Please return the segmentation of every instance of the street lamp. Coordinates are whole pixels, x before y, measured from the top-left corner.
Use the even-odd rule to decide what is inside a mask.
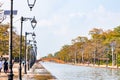
[[[12,54],[12,50],[13,52],[12,47],[12,38],[13,24],[13,0],[11,0],[11,8],[10,13],[11,11],[10,18],[10,25],[9,38],[9,69],[10,71],[8,75],[8,80],[13,80],[13,77],[14,73],[13,75],[12,65],[13,67],[12,61],[12,57],[13,59]]]
[[[36,40],[29,40],[28,43],[29,45],[31,41],[32,42],[34,43],[32,44],[36,44],[37,43]]]
[[[31,25],[33,29],[36,27],[37,22],[35,18],[35,16],[32,18],[21,17],[21,22],[28,20],[30,20],[31,21]]]
[[[22,67],[21,69],[21,59],[22,47],[22,31],[23,25],[23,21],[30,20],[31,22],[32,27],[34,27],[33,29],[34,29],[36,25],[37,24],[37,20],[36,22],[35,17],[33,18],[29,18],[21,17],[21,27],[20,31],[21,29],[20,34],[20,46],[19,59],[19,80],[22,80],[21,71]]]
[[[28,64],[28,71],[31,65],[31,50],[30,52],[31,48],[33,51],[33,45],[35,45],[36,42],[37,44],[36,40],[28,40],[28,43],[26,44],[29,44],[29,48],[28,52],[29,50],[28,54],[29,52]],[[32,42],[33,44],[30,43]],[[36,54],[37,54],[37,53],[36,52]]]
[[[37,46],[38,45],[34,44],[36,56],[37,56]],[[37,42],[36,41],[36,43],[37,43]]]
[[[24,68],[25,74],[27,74],[26,67],[26,55],[27,51],[26,47],[27,43],[27,36],[28,34],[32,34],[33,33],[29,33],[25,32],[25,52],[24,56],[25,64]]]
[[[35,61],[33,62],[35,62],[37,58],[36,59],[37,55],[37,47],[36,43],[37,45],[37,41],[34,45],[34,50],[35,54],[34,58],[35,56]]]
[[[37,21],[35,19],[35,15],[31,22],[31,25],[33,29],[36,27]]]
[[[31,68],[33,63],[33,58],[34,60],[33,56],[34,58],[33,53],[34,53],[33,46],[34,45],[30,44],[29,53],[29,61],[28,59],[29,63],[29,66],[27,67]]]
[[[27,35],[32,34],[32,36],[35,40],[35,36],[36,36],[34,32],[33,33],[27,32],[25,32],[25,55],[24,53],[25,58],[24,56],[25,62],[25,67],[24,65],[25,69],[24,70],[26,75],[27,73],[26,69],[27,71],[26,67],[26,65],[27,57],[26,59],[27,55],[27,47],[26,49],[27,43]]]
[[[34,41],[36,36],[34,32],[33,31],[32,36],[32,37]]]
[[[34,7],[36,0],[27,0],[28,5],[30,9],[31,12],[33,7]]]
[[[13,56],[12,55],[12,50],[13,52],[12,47],[12,39],[13,35],[12,37],[13,25],[13,0],[11,0],[10,5],[10,25],[9,38],[9,71],[10,69],[8,76],[8,80],[13,80],[13,74],[14,76],[13,72],[12,67],[13,66],[12,61]],[[36,0],[34,0],[34,3],[32,5],[29,1],[30,0],[26,0],[28,1],[28,7],[29,5],[31,11],[32,9],[35,4]],[[22,30],[22,26],[21,24],[21,28]],[[21,66],[21,61],[20,64]],[[20,19],[22,20],[22,18]],[[21,50],[21,48],[19,49]],[[23,21],[21,21],[21,22],[22,22]],[[21,38],[22,38],[22,37],[21,36]],[[20,51],[20,52],[21,52],[22,51]],[[20,79],[21,79],[21,78],[20,77]]]
[[[31,46],[30,51],[30,53],[29,53],[31,57],[30,56],[29,62],[30,60],[29,64],[30,62],[30,69],[32,67],[35,62],[36,58],[36,52],[35,47],[36,49],[36,43],[38,43],[34,40],[33,39],[33,44],[29,45]]]

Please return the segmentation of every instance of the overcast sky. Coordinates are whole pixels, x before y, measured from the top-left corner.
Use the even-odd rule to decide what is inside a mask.
[[[19,35],[20,29],[20,20],[19,20],[21,16],[27,17],[31,17],[35,16],[38,22],[36,27],[35,30],[34,30],[37,36],[36,38],[37,42],[38,52],[38,58],[41,57],[45,56],[50,53],[54,53],[60,50],[63,45],[67,44],[71,44],[71,40],[79,36],[83,36],[90,37],[88,34],[91,29],[96,27],[97,28],[102,28],[103,30],[112,29],[117,26],[120,25],[120,0],[37,0],[35,5],[32,11],[30,11],[28,6],[27,4],[27,0],[13,0],[14,2],[14,9],[17,10],[18,10],[18,14],[14,16],[14,24],[13,24],[16,29]],[[25,22],[24,21],[23,35],[24,33],[25,32],[30,32],[34,31],[32,29],[29,21]],[[2,9],[7,10],[5,9],[9,10],[10,8],[10,0],[0,0],[0,1],[4,3]],[[9,22],[9,15],[6,20],[3,22]]]

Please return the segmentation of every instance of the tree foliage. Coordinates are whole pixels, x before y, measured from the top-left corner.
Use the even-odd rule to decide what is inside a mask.
[[[2,24],[0,25],[0,56],[7,55],[9,54],[9,24]],[[12,34],[13,34],[13,39],[12,39],[13,41],[12,42],[14,43],[12,45],[13,52],[12,53],[13,53],[13,57],[18,57],[19,56],[19,42],[20,42],[20,38],[18,34],[16,34],[16,32],[13,31]],[[24,38],[23,38],[23,44],[24,44]],[[22,50],[23,51],[22,53],[24,53],[24,50]],[[24,47],[24,45],[23,46]],[[24,37],[24,36],[23,36]],[[23,55],[23,54],[22,55]]]
[[[88,62],[88,61],[92,63],[93,61],[94,55],[96,60],[97,58],[97,61],[101,59],[104,61],[109,58],[109,62],[112,62],[112,57],[111,46],[112,48],[111,44],[114,40],[115,41],[114,52],[114,59],[116,62],[116,63],[120,65],[120,44],[119,46],[120,42],[120,26],[118,26],[112,30],[110,30],[104,31],[103,29],[93,28],[93,29],[89,31],[90,36],[91,34],[91,39],[87,39],[89,38],[83,36],[79,36],[76,38],[71,40],[72,44],[73,45],[64,45],[62,48],[62,49],[55,53],[54,57],[55,57],[62,60],[69,62],[75,61],[75,57],[77,61],[77,62],[81,62],[83,57],[84,59],[84,61],[87,62]]]

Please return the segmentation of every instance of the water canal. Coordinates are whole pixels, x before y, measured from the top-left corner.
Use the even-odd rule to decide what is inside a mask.
[[[120,80],[120,70],[116,69],[98,68],[92,67],[79,66],[64,64],[60,64],[48,62],[44,62],[44,63],[41,62],[42,65],[53,75],[58,79],[56,80]]]

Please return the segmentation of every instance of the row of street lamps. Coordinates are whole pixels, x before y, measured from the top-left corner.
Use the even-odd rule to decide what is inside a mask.
[[[22,72],[21,67],[21,61],[22,63],[21,59],[22,47],[22,34],[23,26],[23,22],[29,20],[31,21],[31,25],[33,29],[34,29],[37,23],[37,20],[36,22],[35,17],[33,18],[29,18],[21,17],[21,27],[20,40],[20,46],[19,59],[19,80],[22,80],[22,76],[20,75],[22,75],[21,70]],[[26,59],[25,61],[25,66],[26,64]],[[34,33],[33,36],[35,35]],[[24,57],[26,57],[25,55]],[[25,71],[25,73],[26,73],[26,72]]]
[[[12,44],[13,42],[12,42],[13,36],[12,36],[12,32],[13,32],[13,0],[11,0],[11,7],[10,7],[11,10],[10,10],[10,31],[9,31],[9,70],[10,70],[9,74],[8,74],[8,80],[13,80],[13,76],[14,74],[13,74],[13,70],[12,67],[13,67],[12,60],[13,59],[12,51],[13,51],[13,47],[12,47]],[[19,53],[19,80],[22,80],[22,76],[21,77],[22,27],[23,27],[23,21],[25,21],[25,20],[30,20],[31,22],[33,29],[35,28],[37,21],[35,20],[35,18],[24,18],[24,17],[21,17],[21,33],[20,33],[20,53]],[[30,10],[32,10],[33,7],[34,7],[36,0],[27,0],[28,3],[28,6],[29,6]],[[33,25],[34,23],[35,25]],[[31,2],[31,1],[33,1]],[[33,2],[33,3],[32,2]]]
[[[33,39],[35,39],[36,36],[35,33],[27,32],[25,32],[25,51],[24,58],[25,64],[24,69],[24,73],[27,74],[27,69],[25,68],[27,68],[26,64],[27,60],[27,35],[31,34]]]
[[[31,68],[35,62],[36,58],[36,53],[37,55],[36,51],[37,47],[36,44],[36,40],[32,39],[34,40],[29,40],[29,44],[28,42],[29,46],[28,51],[29,54],[28,57],[28,61],[29,65],[28,66],[28,71],[29,69],[30,68]],[[31,43],[32,41],[32,45]]]

